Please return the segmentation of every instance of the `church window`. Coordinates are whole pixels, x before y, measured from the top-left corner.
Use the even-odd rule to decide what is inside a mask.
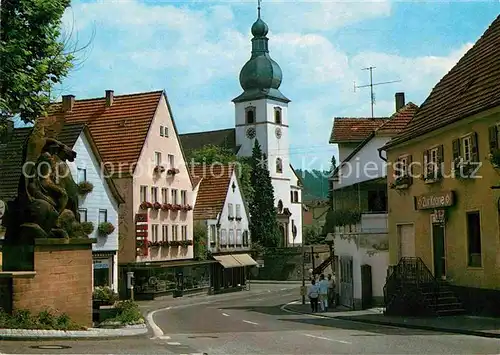
[[[282,160],[281,158],[277,158],[276,161],[276,172],[278,173],[282,173],[283,171]]]
[[[276,107],[274,108],[275,122],[277,124],[282,124],[282,109],[280,107]]]
[[[255,107],[251,106],[249,107],[247,107],[245,111],[246,119],[246,124],[254,124],[255,122]]]

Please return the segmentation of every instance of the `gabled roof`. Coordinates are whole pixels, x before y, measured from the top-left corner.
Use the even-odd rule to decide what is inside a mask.
[[[500,16],[498,16],[475,44],[439,82],[433,89],[416,114],[414,118],[398,136],[386,145],[384,149],[394,146],[488,109],[500,106]]]
[[[112,105],[107,108],[105,97],[79,100],[75,100],[72,112],[62,112],[62,103],[53,104],[49,113],[49,117],[54,117],[58,120],[62,119],[71,124],[76,123],[85,123],[88,127],[104,161],[117,165],[121,164],[122,172],[129,171],[130,166],[138,162],[148,131],[164,91],[151,92],[114,96]]]
[[[188,154],[192,151],[200,149],[207,145],[212,145],[226,148],[227,149],[233,150],[236,155],[239,148],[236,145],[236,133],[234,128],[229,129],[225,129],[203,132],[196,132],[192,133],[180,134],[179,137],[181,144],[185,152]]]
[[[418,109],[418,106],[411,102],[402,107],[380,126],[371,131],[364,140],[343,160],[341,164],[337,166],[331,177],[335,177],[343,166],[348,162],[373,138],[377,135],[386,136],[394,136],[404,129],[414,116]]]
[[[233,165],[214,165],[210,166],[196,166],[191,168],[193,179],[197,179],[201,178],[201,182],[199,188],[193,214],[194,220],[216,219],[218,214],[221,213],[225,202],[231,179],[233,175],[234,169]]]
[[[22,172],[22,154],[24,145],[30,134],[33,128],[31,127],[14,129],[11,139],[5,144],[0,145],[0,198],[8,200],[16,198],[18,190],[18,185]],[[79,136],[83,133],[89,142],[92,152],[100,164],[102,161],[99,152],[95,146],[91,134],[84,124],[67,124],[62,127],[60,132],[55,138],[72,149],[73,148]],[[123,202],[123,198],[119,193],[112,179],[106,178],[107,182],[114,196],[120,204]]]
[[[379,127],[387,121],[387,117],[368,118],[340,117],[335,117],[334,120],[332,131],[329,143],[331,144],[336,143],[352,143],[361,142],[369,136],[375,129]]]
[[[391,136],[397,134],[403,130],[413,118],[418,110],[418,106],[411,102],[402,107],[401,109],[391,116],[389,120],[375,130],[376,135],[387,135]]]

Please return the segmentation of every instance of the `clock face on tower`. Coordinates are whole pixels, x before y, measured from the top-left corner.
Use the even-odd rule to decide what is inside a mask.
[[[255,138],[256,134],[256,132],[255,128],[251,127],[247,129],[246,134],[247,138],[251,139]]]
[[[280,139],[282,135],[282,131],[280,127],[277,127],[275,130],[275,134],[278,139]]]

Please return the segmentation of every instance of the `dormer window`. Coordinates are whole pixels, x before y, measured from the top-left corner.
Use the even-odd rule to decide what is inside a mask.
[[[245,109],[246,123],[247,124],[254,124],[255,122],[255,111],[256,111],[255,107],[251,106],[250,106]]]
[[[276,107],[274,108],[275,122],[277,124],[282,124],[282,109],[280,107]]]
[[[277,158],[276,161],[276,172],[278,173],[282,173],[283,171],[282,160],[281,158]]]

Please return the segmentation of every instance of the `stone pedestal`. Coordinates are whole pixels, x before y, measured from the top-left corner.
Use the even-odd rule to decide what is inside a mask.
[[[91,327],[92,321],[92,245],[97,240],[86,238],[84,239],[35,239],[31,254],[28,249],[24,250],[25,260],[33,260],[33,270],[5,270],[6,265],[5,259],[13,260],[13,255],[7,255],[16,251],[16,247],[4,246],[4,268],[1,277],[11,277],[12,299],[12,310],[25,309],[35,313],[45,310],[51,310],[66,314],[75,322],[83,326]]]

